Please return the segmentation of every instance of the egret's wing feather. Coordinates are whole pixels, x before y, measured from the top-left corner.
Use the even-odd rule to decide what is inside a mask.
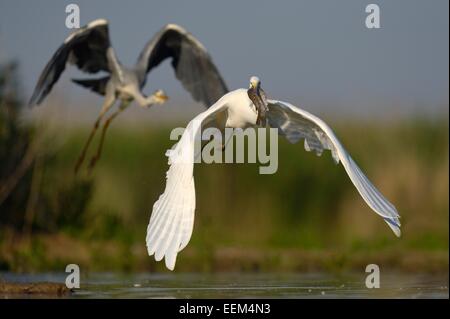
[[[146,44],[139,57],[137,64],[143,80],[145,82],[145,73],[149,72],[163,61],[170,58],[172,59],[172,63],[177,79],[180,80],[186,90],[190,92],[195,101],[200,102],[206,106],[210,106],[229,91],[217,68],[205,48],[194,36],[178,25],[172,24],[168,24],[161,30]]]
[[[59,78],[65,68],[67,63],[74,64],[83,72],[94,73],[101,71],[109,71],[108,63],[106,55],[107,50],[110,46],[107,20],[98,19],[79,29],[70,35],[58,49],[47,64],[41,74],[35,88],[32,96],[29,102],[29,105],[40,104],[50,91]]]
[[[279,134],[283,135],[292,143],[296,143],[303,137],[306,151],[313,150],[319,155],[325,150],[330,150],[335,163],[341,162],[355,187],[366,202],[375,212],[384,218],[387,223],[397,236],[400,236],[400,226],[399,215],[396,209],[377,189],[368,179],[344,148],[328,125],[319,118],[304,110],[285,102],[273,100],[269,100],[269,111],[267,114],[270,126],[275,127],[279,129]]]
[[[194,160],[196,153],[196,145],[200,146],[200,143],[196,144],[197,138],[199,142],[201,138],[199,135],[203,124],[221,112],[225,110],[225,104],[221,98],[220,100],[204,112],[195,117],[188,125],[181,138],[174,148],[165,152],[169,159],[169,169],[166,175],[167,180],[164,192],[155,203],[147,230],[146,243],[149,255],[155,254],[155,259],[158,261],[165,257],[167,269],[174,270],[177,253],[183,249],[189,241],[192,233],[193,227],[195,207],[195,189],[193,173],[194,164]]]

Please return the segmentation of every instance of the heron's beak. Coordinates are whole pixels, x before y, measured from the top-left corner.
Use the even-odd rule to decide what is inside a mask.
[[[154,99],[158,102],[156,103],[162,104],[166,102],[169,98],[162,90],[157,90],[153,95]]]
[[[157,97],[163,102],[166,102],[169,98],[169,96],[168,96],[163,93],[160,94],[159,93]]]

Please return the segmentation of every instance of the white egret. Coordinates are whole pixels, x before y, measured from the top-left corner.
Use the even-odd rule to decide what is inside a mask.
[[[251,77],[249,89],[237,89],[226,94],[208,109],[194,118],[188,125],[181,138],[175,147],[167,152],[170,167],[167,173],[166,189],[154,205],[147,231],[146,244],[150,256],[154,254],[157,261],[165,257],[166,268],[174,270],[177,255],[189,242],[193,229],[195,205],[195,190],[193,174],[195,138],[203,126],[212,120],[216,119],[218,114],[225,114],[221,123],[224,127],[239,128],[255,127],[260,123],[267,123],[271,127],[278,128],[279,134],[284,136],[293,144],[304,138],[304,146],[307,151],[314,151],[319,155],[325,150],[330,150],[335,163],[341,162],[352,182],[369,207],[384,219],[397,237],[401,236],[399,216],[396,209],[375,187],[364,174],[344,148],[328,125],[316,116],[289,103],[281,101],[267,99],[261,88],[260,80],[256,77]]]

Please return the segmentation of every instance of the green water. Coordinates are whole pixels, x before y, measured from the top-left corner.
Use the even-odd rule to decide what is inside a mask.
[[[449,285],[448,274],[442,275],[425,275],[394,273],[381,275],[380,288],[376,289],[368,289],[365,285],[365,273],[358,274],[354,273],[341,275],[319,273],[297,274],[240,274],[234,273],[200,274],[173,273],[124,275],[113,273],[100,273],[81,277],[81,287],[67,298],[449,298]],[[7,282],[64,282],[66,274],[35,274],[31,275],[7,273],[1,273],[0,278]],[[0,297],[7,298],[18,298],[49,297],[47,296],[14,295]]]

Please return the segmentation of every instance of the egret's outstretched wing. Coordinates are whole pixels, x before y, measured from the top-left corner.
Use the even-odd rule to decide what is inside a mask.
[[[194,36],[178,25],[172,24],[168,24],[153,37],[146,45],[142,51],[137,62],[138,68],[145,82],[146,74],[166,59],[171,58],[177,79],[181,81],[185,89],[190,92],[194,100],[198,101],[209,107],[225,94],[229,91],[218,70],[204,47]]]
[[[169,163],[170,167],[166,174],[167,181],[164,193],[159,198],[155,203],[147,230],[146,245],[150,256],[155,254],[155,260],[160,261],[164,256],[167,269],[174,270],[177,253],[183,249],[189,242],[193,228],[195,205],[195,190],[193,174],[194,161],[196,149],[196,145],[200,146],[195,140],[199,141],[200,137],[201,127],[210,120],[213,120],[218,113],[225,111],[226,106],[223,97],[207,110],[194,118],[188,125],[181,138],[174,148],[165,152],[169,159]]]
[[[102,19],[98,19],[77,30],[69,36],[54,54],[43,70],[37,83],[32,96],[29,102],[29,105],[40,104],[50,91],[59,78],[65,68],[67,63],[74,64],[82,71],[89,73],[95,73],[101,71],[111,72],[108,66],[107,50],[110,46],[107,21]]]
[[[267,115],[268,120],[271,127],[279,128],[279,134],[284,135],[291,143],[295,143],[303,138],[306,151],[314,150],[319,156],[323,150],[331,150],[332,156],[336,164],[341,161],[347,173],[360,194],[369,206],[378,214],[383,217],[386,222],[397,236],[401,235],[399,216],[396,209],[375,187],[368,179],[350,156],[336,137],[330,127],[320,119],[306,111],[285,102],[273,100],[268,100],[269,106],[269,111]]]

